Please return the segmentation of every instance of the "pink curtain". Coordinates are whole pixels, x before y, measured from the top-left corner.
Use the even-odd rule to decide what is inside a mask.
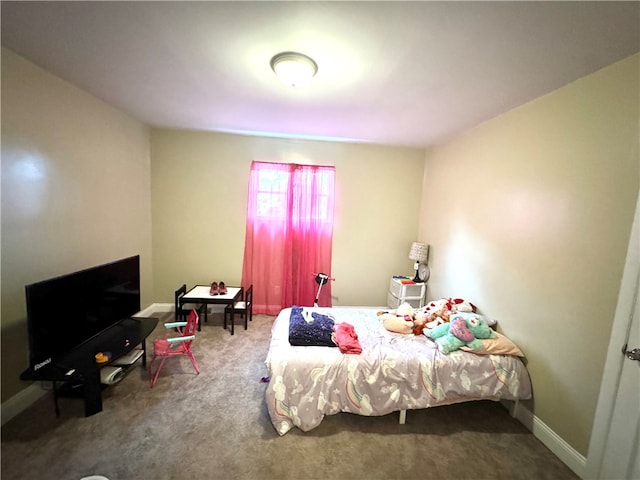
[[[246,286],[254,284],[253,312],[275,315],[282,309],[293,305],[312,306],[318,289],[314,278],[316,273],[325,273],[331,277],[331,262],[334,204],[335,167],[323,166],[267,163],[254,161],[251,165],[242,282]],[[331,307],[331,281],[322,287],[318,305]]]

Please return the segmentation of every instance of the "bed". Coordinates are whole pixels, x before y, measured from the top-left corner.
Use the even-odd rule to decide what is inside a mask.
[[[382,416],[396,411],[400,412],[400,422],[404,423],[406,411],[476,400],[518,400],[531,398],[531,385],[526,366],[518,355],[479,354],[458,350],[445,355],[438,350],[435,343],[424,335],[403,335],[386,330],[378,318],[376,309],[351,307],[333,308],[292,307],[282,310],[274,321],[269,349],[265,362],[269,372],[266,400],[271,421],[280,436],[295,427],[307,432],[318,426],[325,416],[343,412],[367,416]],[[336,325],[343,323],[350,324],[357,335],[361,353],[342,353],[339,347],[290,344],[290,321],[293,309],[309,319],[311,315],[329,317]]]

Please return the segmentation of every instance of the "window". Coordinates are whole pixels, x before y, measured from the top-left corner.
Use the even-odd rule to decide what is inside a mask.
[[[256,170],[257,179],[255,197],[255,218],[268,219],[285,219],[291,216],[293,221],[303,223],[310,220],[321,222],[331,222],[333,212],[330,212],[334,185],[334,172],[333,167],[323,167],[303,166],[295,165],[296,169],[293,171],[276,170],[266,162],[262,167]],[[288,210],[290,186],[293,183],[301,187],[297,195],[307,196],[312,194],[313,198],[308,198],[309,202],[316,205],[312,208],[303,208],[307,202],[301,201],[295,201],[292,206],[292,210]]]
[[[254,310],[258,313],[276,314],[283,308],[293,305],[310,305],[315,295],[315,285],[312,275],[318,272],[329,273],[331,265],[331,251],[333,226],[335,167],[323,166],[253,162],[251,167],[243,271],[243,285],[254,284]],[[326,288],[320,301],[325,305],[330,303],[330,288]]]

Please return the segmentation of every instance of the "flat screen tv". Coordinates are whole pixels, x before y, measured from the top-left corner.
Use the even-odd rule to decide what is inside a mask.
[[[29,369],[36,371],[63,358],[69,351],[125,318],[129,318],[140,311],[140,269],[139,256],[134,256],[39,282],[25,286],[29,345]]]

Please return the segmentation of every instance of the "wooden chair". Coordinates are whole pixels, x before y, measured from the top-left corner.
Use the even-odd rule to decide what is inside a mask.
[[[199,320],[197,311],[194,308],[190,313],[186,322],[170,322],[164,324],[165,328],[178,330],[179,336],[156,339],[153,343],[153,355],[149,365],[150,386],[153,387],[157,380],[160,372],[167,358],[178,356],[187,356],[190,360],[197,374],[199,374],[199,368],[191,348],[193,342],[195,338],[195,333]],[[160,364],[155,372],[152,372],[152,366],[157,358],[161,359]]]
[[[174,302],[175,322],[182,322],[186,321],[191,311],[195,309],[200,316],[206,307],[205,304],[181,304],[181,299],[185,294],[187,290],[186,284],[183,284],[180,288],[175,291],[174,296]],[[198,331],[202,330],[201,329],[200,321],[198,321]],[[205,318],[206,321],[206,315]]]
[[[224,314],[224,328],[227,329],[227,317],[231,318],[231,313],[238,314],[244,319],[244,328],[246,331],[248,325],[247,320],[252,321],[252,312],[253,290],[253,285],[250,285],[246,291],[243,291],[242,300],[237,301],[235,304],[230,304],[225,307]]]

